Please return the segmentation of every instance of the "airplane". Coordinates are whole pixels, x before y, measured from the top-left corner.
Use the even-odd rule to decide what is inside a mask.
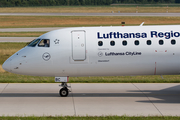
[[[67,28],[51,31],[42,35],[14,54],[4,62],[2,66],[4,70],[14,73],[18,74],[36,76],[51,76],[55,77],[55,82],[59,82],[63,83],[59,86],[63,87],[59,91],[60,97],[67,97],[70,91],[67,84],[69,77],[96,76],[124,76],[147,75],[174,75],[180,73],[180,33],[179,31],[180,25],[161,25],[143,26],[143,22],[140,26],[120,26],[98,27],[81,27]]]

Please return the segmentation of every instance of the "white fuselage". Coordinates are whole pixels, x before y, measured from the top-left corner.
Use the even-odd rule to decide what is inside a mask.
[[[26,75],[41,76],[100,76],[110,76],[133,75],[164,75],[179,74],[180,68],[180,26],[174,25],[167,26],[146,26],[104,27],[83,27],[62,29],[49,32],[39,37],[38,43],[34,46],[27,46],[22,49],[13,55],[3,64],[3,68],[8,71],[14,73]],[[49,43],[49,47],[40,47],[39,44],[42,39],[48,39]]]

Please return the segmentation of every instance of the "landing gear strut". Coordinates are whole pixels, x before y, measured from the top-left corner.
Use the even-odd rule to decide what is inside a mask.
[[[67,97],[69,93],[70,92],[72,92],[67,88],[71,86],[67,86],[67,83],[66,82],[62,82],[62,84],[58,86],[61,86],[62,87],[59,91],[60,96],[63,97]]]

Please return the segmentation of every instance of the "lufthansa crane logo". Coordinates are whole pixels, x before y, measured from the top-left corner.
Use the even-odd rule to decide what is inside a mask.
[[[50,54],[46,52],[46,53],[43,54],[42,57],[45,61],[47,61],[51,58]]]
[[[103,56],[103,54],[100,50],[100,52],[98,52],[98,56],[101,57]]]

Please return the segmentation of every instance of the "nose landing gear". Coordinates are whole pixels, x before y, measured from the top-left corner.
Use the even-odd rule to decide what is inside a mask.
[[[70,87],[69,85],[68,87],[66,82],[62,82],[62,84],[58,86],[62,87],[59,91],[59,95],[62,97],[67,97],[69,93],[70,92],[72,92],[67,88],[69,87],[70,89]]]

